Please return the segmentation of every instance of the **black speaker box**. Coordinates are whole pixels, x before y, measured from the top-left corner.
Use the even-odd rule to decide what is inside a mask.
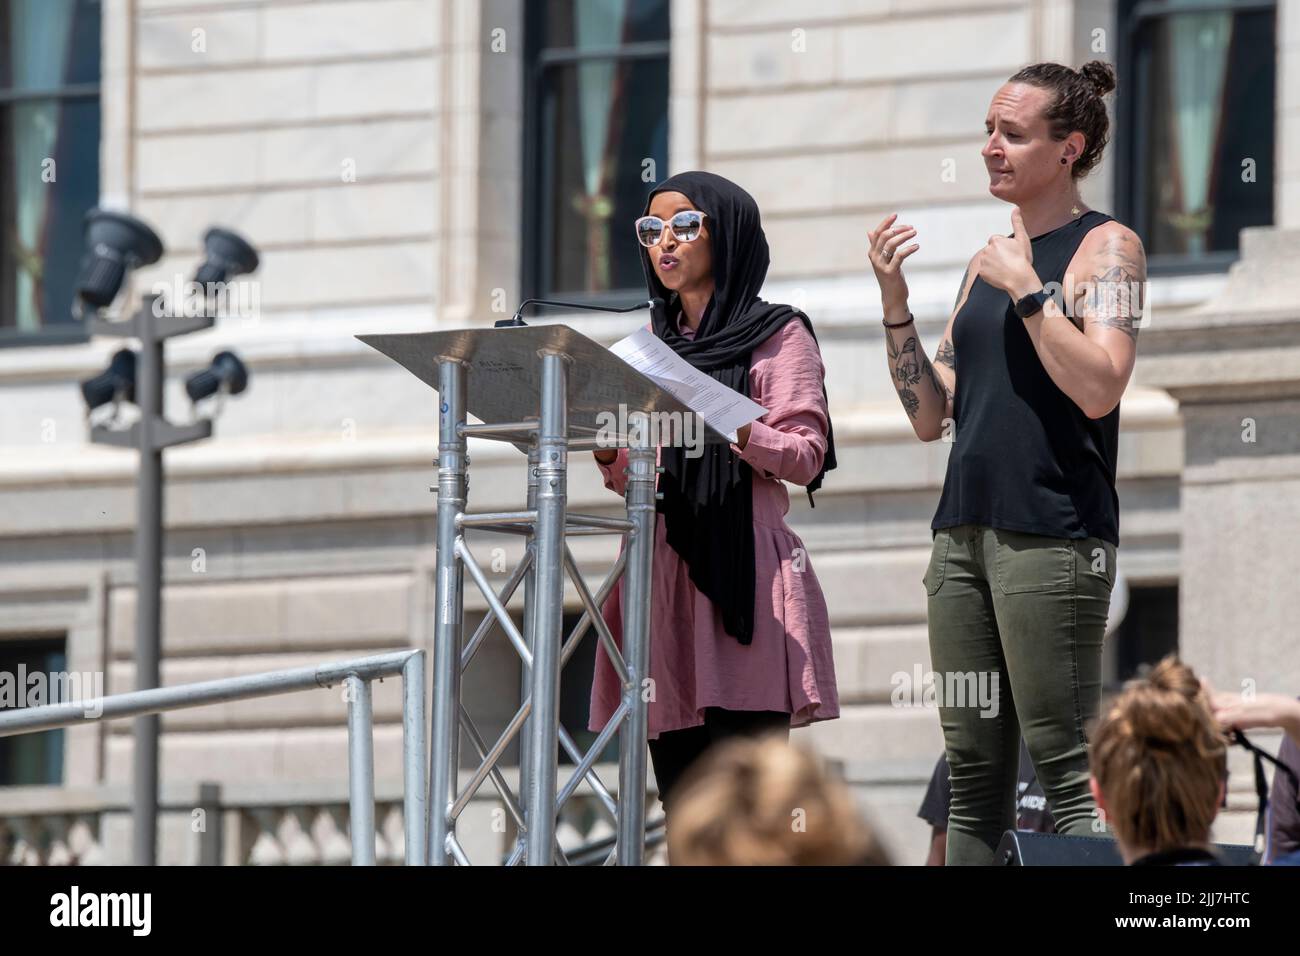
[[[1116,841],[1109,838],[1090,837],[1009,830],[1004,833],[994,856],[998,865],[1015,866],[1123,866]],[[1248,845],[1214,844],[1212,849],[1225,865],[1236,866],[1252,865],[1254,851]]]

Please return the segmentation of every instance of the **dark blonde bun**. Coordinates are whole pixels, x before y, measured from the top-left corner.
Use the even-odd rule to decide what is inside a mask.
[[[1172,656],[1161,661],[1145,678],[1130,682],[1109,707],[1090,744],[1090,765],[1109,810],[1108,821],[1121,842],[1131,847],[1157,851],[1204,843],[1217,810],[1219,790],[1226,774],[1227,742],[1212,714],[1207,697],[1194,672]]]

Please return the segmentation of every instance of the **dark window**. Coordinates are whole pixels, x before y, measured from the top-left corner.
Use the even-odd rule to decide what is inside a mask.
[[[669,48],[668,0],[555,0],[527,5],[525,95],[524,225],[524,286],[529,295],[595,301],[645,294],[645,283],[633,228],[655,179],[666,177]]]
[[[1118,691],[1124,682],[1139,675],[1143,667],[1156,664],[1167,655],[1178,652],[1178,615],[1179,593],[1177,585],[1164,586],[1138,586],[1130,588],[1124,616],[1106,642],[1103,668],[1105,689],[1108,693]]]
[[[100,88],[100,0],[0,0],[0,343],[84,339],[83,327],[71,318],[72,291],[81,253],[83,215],[99,201]]]
[[[63,691],[65,683],[53,677],[66,671],[65,642],[61,639],[0,643],[0,710],[10,709],[11,703],[19,705],[59,703],[54,697]],[[59,785],[63,778],[63,729],[55,729],[36,733],[0,737],[0,786],[27,785]],[[29,696],[38,692],[30,677],[37,674],[43,675],[44,698],[36,700]],[[84,696],[95,696],[88,688],[81,691]]]
[[[1274,0],[1195,0],[1123,0],[1119,7],[1120,39],[1117,142],[1120,146],[1117,207],[1143,240],[1152,272],[1224,268],[1236,258],[1240,229],[1273,223],[1276,48],[1276,14]]]

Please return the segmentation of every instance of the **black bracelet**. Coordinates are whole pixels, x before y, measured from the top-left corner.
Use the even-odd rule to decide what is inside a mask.
[[[914,321],[914,317],[909,309],[909,317],[907,321],[899,323],[891,324],[886,321],[882,318],[882,325],[886,328],[892,329],[893,328],[900,328],[913,323]]]

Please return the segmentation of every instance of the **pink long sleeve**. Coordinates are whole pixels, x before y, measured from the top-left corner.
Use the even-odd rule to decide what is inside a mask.
[[[619,447],[616,459],[607,465],[596,460],[597,465],[604,476],[606,488],[620,495],[626,495],[627,476],[624,470],[628,464],[628,449]],[[661,461],[661,449],[656,449],[656,465]]]
[[[745,449],[730,446],[763,477],[780,479],[805,486],[820,471],[826,451],[829,416],[822,390],[824,368],[816,343],[801,321],[793,320],[753,353],[751,388],[753,400],[769,409],[765,415],[753,423]]]
[[[649,708],[649,737],[704,724],[707,709],[789,712],[792,728],[840,716],[828,609],[806,546],[786,523],[790,502],[784,480],[806,484],[819,471],[825,455],[828,414],[822,394],[823,366],[815,342],[799,320],[791,320],[752,351],[748,385],[751,396],[769,411],[752,426],[745,450],[736,453],[752,466],[755,607],[753,640],[744,646],[725,633],[720,610],[693,585],[688,565],[668,542],[664,515],[656,516],[652,580],[650,677],[659,689]],[[598,645],[587,729],[598,733],[621,706],[625,689],[603,646]],[[601,610],[614,641],[622,646],[623,580]],[[609,490],[624,491],[627,454],[622,451],[614,462],[602,468]]]
[[[824,366],[816,343],[800,320],[789,321],[780,331],[753,351],[751,363],[751,398],[768,409],[766,414],[752,423],[749,438],[743,450],[733,443],[730,447],[762,477],[780,479],[804,486],[820,471],[826,450],[829,415],[822,389]],[[606,488],[620,495],[626,494],[627,449],[619,449],[617,458],[609,465],[596,462],[604,476]]]
[[[627,467],[627,448],[618,448],[615,460],[608,464],[595,460],[604,477],[604,484],[606,488],[620,495],[625,495],[627,477],[623,470]]]

